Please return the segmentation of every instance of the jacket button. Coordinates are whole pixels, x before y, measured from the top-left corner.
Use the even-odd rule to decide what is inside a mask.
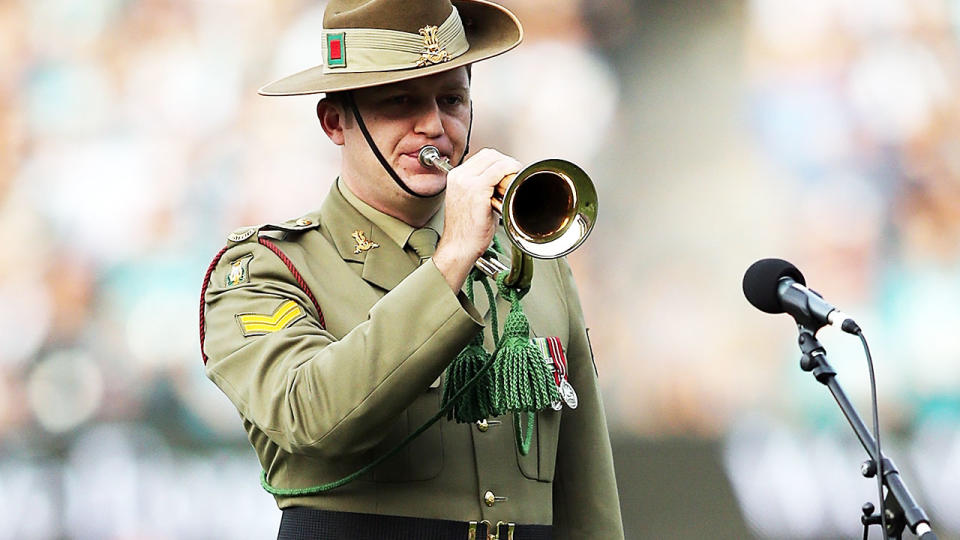
[[[485,492],[483,499],[485,504],[489,507],[493,507],[496,501],[496,498],[493,492],[489,490]]]
[[[489,425],[486,419],[483,419],[478,421],[477,420],[476,425],[477,429],[481,432],[485,432],[489,430]]]
[[[296,221],[296,225],[301,227],[308,226],[312,224],[312,220],[311,220],[307,218],[301,218]]]

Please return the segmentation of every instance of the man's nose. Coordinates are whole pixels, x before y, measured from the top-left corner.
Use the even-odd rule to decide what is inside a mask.
[[[425,105],[418,116],[415,128],[416,132],[431,137],[436,137],[442,135],[444,131],[442,121],[440,107],[433,101]]]

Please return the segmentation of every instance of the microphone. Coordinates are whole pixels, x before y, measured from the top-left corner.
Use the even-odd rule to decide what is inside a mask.
[[[844,313],[825,301],[821,295],[806,287],[805,277],[794,265],[782,259],[770,258],[759,260],[751,265],[745,273],[742,285],[743,291],[748,301],[756,308],[770,314],[788,313],[801,325],[815,331],[826,325],[839,325],[844,332],[856,335],[861,331],[857,323]]]

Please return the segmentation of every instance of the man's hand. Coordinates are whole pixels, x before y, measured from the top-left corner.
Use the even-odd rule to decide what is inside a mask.
[[[475,262],[488,248],[495,232],[498,218],[491,204],[495,186],[507,175],[516,173],[523,167],[519,162],[492,149],[483,149],[448,174],[445,201],[444,231],[433,258],[434,263],[444,276],[453,291],[458,292]]]

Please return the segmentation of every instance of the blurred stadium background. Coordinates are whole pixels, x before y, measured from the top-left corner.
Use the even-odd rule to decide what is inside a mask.
[[[874,348],[885,446],[944,539],[960,535],[960,0],[678,0],[504,0],[526,24],[527,40],[517,51],[475,68],[476,148],[492,145],[525,161],[559,156],[582,164],[598,183],[602,215],[589,243],[571,256],[592,336],[613,436],[627,533],[629,538],[859,538],[859,506],[876,497],[875,484],[858,476],[864,453],[825,389],[799,370],[792,320],[762,314],[748,305],[740,291],[742,272],[756,259],[776,255],[798,264],[810,284],[857,318]],[[1,0],[0,5],[0,228],[5,231],[0,272],[0,538],[274,538],[280,513],[257,483],[258,467],[232,406],[203,375],[197,340],[197,300],[203,271],[230,231],[241,225],[287,219],[317,206],[337,174],[337,154],[312,117],[315,98],[262,99],[255,90],[270,79],[317,63],[323,2],[296,0]],[[844,386],[867,418],[867,373],[858,341],[825,330],[822,337]]]

